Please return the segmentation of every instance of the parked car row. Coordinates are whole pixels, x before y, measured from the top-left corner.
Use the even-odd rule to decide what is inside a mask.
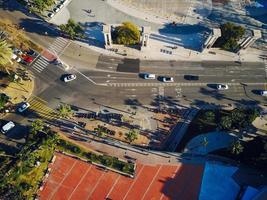
[[[26,64],[30,64],[34,59],[34,58],[38,56],[38,53],[35,51],[31,49],[30,49],[27,51],[23,51],[19,49],[15,48],[13,49],[13,53],[11,58],[12,60],[17,62],[19,63]]]
[[[67,0],[62,0],[51,10],[53,11],[49,12],[47,16],[50,18],[52,18],[56,13],[60,11],[60,9],[64,7],[64,4],[66,4]]]

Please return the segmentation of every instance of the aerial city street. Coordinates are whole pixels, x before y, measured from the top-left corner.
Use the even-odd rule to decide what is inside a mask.
[[[44,200],[126,200],[163,200],[263,200],[267,198],[267,0],[0,0],[0,199],[9,200],[39,199]]]

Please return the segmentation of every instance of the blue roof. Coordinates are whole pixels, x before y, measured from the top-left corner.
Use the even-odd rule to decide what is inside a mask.
[[[242,200],[251,200],[254,196],[255,198],[255,196],[259,191],[259,190],[253,187],[249,186],[248,186],[242,197]]]
[[[199,200],[235,200],[240,190],[240,186],[236,183],[232,177],[232,175],[239,169],[236,167],[230,166],[217,163],[207,162],[204,170],[200,193],[199,196]]]

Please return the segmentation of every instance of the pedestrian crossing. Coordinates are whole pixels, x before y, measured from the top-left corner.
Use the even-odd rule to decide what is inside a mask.
[[[54,53],[56,57],[59,57],[60,55],[69,44],[70,42],[69,40],[61,37],[58,37],[52,44],[48,49],[53,55]],[[38,56],[36,60],[31,66],[33,70],[38,71],[36,72],[40,73],[49,65],[50,61],[48,60],[43,56]]]
[[[56,54],[57,57],[60,56],[60,55],[64,50],[70,43],[71,42],[67,39],[60,37],[58,37],[48,49],[50,51],[55,54]]]
[[[49,120],[58,119],[59,117],[59,116],[58,112],[47,106],[47,102],[39,97],[33,96],[28,101],[31,106],[30,106],[29,110],[33,111],[36,114],[40,117]]]
[[[42,56],[41,56],[32,64],[31,68],[32,66],[32,70],[33,69],[39,73],[40,73],[48,66],[49,62],[50,61],[48,61]]]

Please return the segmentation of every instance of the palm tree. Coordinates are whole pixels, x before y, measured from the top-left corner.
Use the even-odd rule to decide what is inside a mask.
[[[6,40],[0,40],[0,67],[4,67],[6,70],[5,66],[9,63],[11,63],[12,50],[10,44],[8,44]]]
[[[73,113],[71,108],[70,105],[65,104],[61,104],[63,105],[60,105],[59,110],[58,108],[59,114],[60,116],[64,118],[69,118],[71,117]]]
[[[243,146],[238,139],[237,141],[233,142],[231,147],[231,151],[232,153],[237,155],[243,152],[244,147]]]
[[[227,116],[223,116],[220,121],[220,127],[225,130],[227,130],[231,128],[232,126],[232,121],[231,117]]]

